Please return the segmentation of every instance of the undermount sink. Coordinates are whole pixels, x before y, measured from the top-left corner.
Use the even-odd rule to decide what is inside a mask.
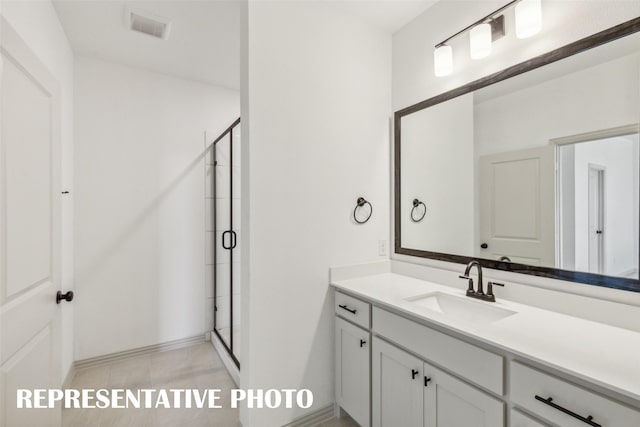
[[[479,323],[492,323],[517,313],[516,312],[505,308],[496,306],[489,302],[476,301],[467,297],[461,297],[439,292],[436,292],[405,299],[407,301],[427,309],[456,319]]]

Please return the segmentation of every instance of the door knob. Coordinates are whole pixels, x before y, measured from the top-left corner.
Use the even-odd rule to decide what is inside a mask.
[[[482,249],[486,249],[488,248],[488,244],[486,243],[482,243],[481,246]]]
[[[74,299],[74,295],[73,291],[69,291],[63,294],[61,291],[58,291],[56,295],[56,304],[60,304],[62,300],[67,300],[65,301],[70,302]]]

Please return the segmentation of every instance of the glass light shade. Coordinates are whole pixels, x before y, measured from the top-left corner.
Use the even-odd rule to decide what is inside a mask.
[[[541,30],[542,24],[541,0],[522,0],[515,6],[515,17],[516,37],[522,39],[530,37],[536,34]]]
[[[472,59],[479,59],[487,57],[491,53],[492,47],[492,34],[491,25],[487,23],[483,23],[478,25],[471,29],[470,34],[470,55]]]
[[[452,73],[453,67],[452,51],[452,47],[447,45],[443,45],[436,48],[434,52],[434,68],[435,76],[439,77],[448,75]]]

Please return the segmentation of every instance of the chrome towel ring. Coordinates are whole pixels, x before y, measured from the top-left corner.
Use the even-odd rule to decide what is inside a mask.
[[[359,224],[363,224],[367,222],[371,218],[373,210],[371,203],[362,197],[358,197],[356,207],[354,208],[353,215],[354,221]],[[364,206],[365,205],[369,205],[369,213],[366,219],[362,220],[362,221],[358,219],[356,214],[357,214],[358,209]]]
[[[426,206],[423,202],[418,199],[414,199],[412,203],[413,205],[410,215],[412,221],[417,223],[418,222],[422,221],[426,214]],[[421,204],[423,206],[423,210],[422,215],[418,218],[414,217],[416,209],[418,209]]]

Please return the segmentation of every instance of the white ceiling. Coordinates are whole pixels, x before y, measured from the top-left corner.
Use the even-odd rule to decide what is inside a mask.
[[[240,89],[240,18],[242,5],[240,0],[151,0],[133,1],[111,0],[53,0],[54,6],[73,49],[76,54],[83,55],[194,80],[236,89]],[[434,4],[434,0],[323,0],[347,14],[355,16],[392,34]],[[171,22],[171,32],[168,40],[162,40],[128,30],[125,26],[125,7],[135,8],[168,18]]]
[[[111,0],[105,1],[83,0],[53,0],[54,6],[71,45],[75,53],[184,78],[235,89],[240,89],[240,23],[241,3],[237,1],[193,1],[185,0],[163,1],[127,1]],[[172,21],[169,39],[165,41],[125,29],[125,5],[168,18]]]
[[[437,0],[323,0],[335,4],[340,7],[347,13],[358,16],[364,20],[390,33],[394,33],[411,21],[427,9],[437,2]]]

